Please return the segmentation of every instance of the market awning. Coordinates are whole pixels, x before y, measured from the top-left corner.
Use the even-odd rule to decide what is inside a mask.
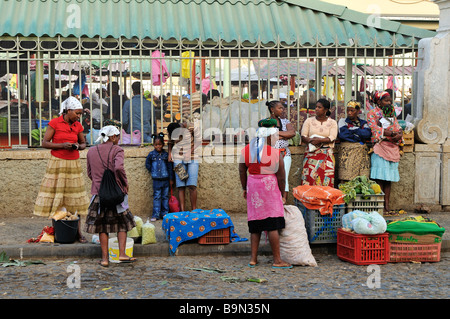
[[[2,1],[1,7],[2,15],[0,26],[3,36],[46,37],[77,37],[128,38],[175,40],[225,41],[229,43],[239,41],[243,43],[277,43],[309,45],[351,45],[356,42],[361,46],[372,46],[376,44],[387,47],[394,43],[398,46],[413,46],[422,38],[433,37],[435,32],[407,26],[400,23],[380,18],[376,26],[369,15],[351,10],[346,7],[315,0],[290,0],[286,1],[268,0],[159,0],[92,1],[82,0],[48,1],[42,0]]]

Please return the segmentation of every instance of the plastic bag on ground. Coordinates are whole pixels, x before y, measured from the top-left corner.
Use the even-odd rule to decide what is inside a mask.
[[[155,230],[155,226],[147,220],[147,222],[146,223],[142,225],[142,245],[156,243],[156,237]]]
[[[285,227],[280,233],[280,255],[283,260],[293,265],[310,266],[316,267],[317,263],[311,251],[303,217],[298,207],[291,205],[284,205]]]
[[[127,237],[136,238],[141,237],[142,233],[142,228],[143,222],[141,218],[137,216],[134,216],[134,220],[136,224],[136,227],[127,232]]]

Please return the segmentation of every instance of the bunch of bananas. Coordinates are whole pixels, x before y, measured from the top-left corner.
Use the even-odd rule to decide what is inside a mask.
[[[41,129],[34,129],[31,131],[31,135],[33,139],[39,143],[43,137],[47,129],[47,126]]]

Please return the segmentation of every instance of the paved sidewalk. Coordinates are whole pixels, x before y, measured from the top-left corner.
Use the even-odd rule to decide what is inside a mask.
[[[19,217],[0,217],[0,252],[5,251],[7,255],[14,258],[47,257],[100,257],[100,245],[91,243],[92,235],[84,234],[90,243],[82,244],[77,242],[72,244],[44,243],[26,243],[28,239],[38,236],[44,227],[52,225],[51,219],[34,216],[23,216]],[[236,242],[225,245],[202,245],[195,243],[185,243],[180,245],[176,253],[177,256],[211,255],[211,254],[232,256],[243,255],[250,256],[250,235],[248,231],[246,213],[239,214],[229,214],[238,235],[242,238],[248,238],[248,241]],[[157,243],[146,245],[135,243],[133,251],[135,256],[169,256],[169,245],[161,226],[162,220],[154,222],[156,233]],[[443,237],[442,252],[450,252],[450,212],[433,212],[424,216],[434,220],[447,230]],[[313,254],[322,253],[336,254],[336,244],[310,244]],[[271,250],[267,239],[262,235],[260,250],[261,254],[270,254]],[[139,216],[145,222],[148,216]],[[85,219],[81,219],[82,227]],[[415,216],[413,213],[408,216]]]

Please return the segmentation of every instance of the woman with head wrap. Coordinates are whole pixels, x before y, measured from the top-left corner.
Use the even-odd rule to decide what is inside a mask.
[[[100,131],[98,141],[102,144],[90,148],[87,154],[87,174],[92,181],[91,192],[92,196],[85,225],[85,231],[89,233],[99,233],[100,242],[102,254],[100,265],[105,267],[109,265],[108,246],[109,232],[117,233],[119,249],[119,262],[134,262],[136,259],[126,255],[125,248],[126,248],[127,232],[136,226],[134,218],[129,209],[128,202],[128,185],[126,173],[124,167],[124,152],[122,148],[117,145],[120,140],[120,133],[117,127],[113,125],[104,126]],[[126,194],[123,202],[112,208],[101,206],[98,194],[104,173],[106,167],[113,171],[117,182],[123,193]]]
[[[86,193],[84,179],[82,175],[82,170],[79,158],[79,150],[85,149],[86,144],[82,126],[79,120],[83,112],[82,104],[75,97],[68,97],[61,105],[61,116],[50,121],[43,139],[42,146],[51,150],[51,155],[36,201],[33,214],[40,216],[52,217],[55,212],[60,208],[64,207],[67,211],[81,215],[86,215],[89,201]],[[81,242],[87,242],[79,229],[78,234],[78,240]]]
[[[272,142],[277,140],[278,129],[274,127],[262,127],[266,121],[259,123],[259,127],[257,131],[257,135],[242,151],[239,166],[239,173],[244,197],[247,201],[247,210],[249,231],[251,234],[251,258],[249,266],[254,268],[257,264],[257,254],[262,231],[266,231],[271,245],[273,256],[273,268],[291,268],[292,266],[281,259],[280,252],[279,236],[278,231],[285,227],[284,213],[284,209],[282,197],[285,187],[285,180],[284,163],[281,157],[279,150],[272,147]]]
[[[370,179],[370,159],[366,142],[370,142],[371,130],[367,122],[358,116],[361,106],[359,102],[352,100],[347,103],[347,118],[341,118],[338,123],[339,131],[338,135],[340,140],[339,151],[337,163],[339,178],[341,182],[349,181],[359,176],[365,176]]]
[[[275,122],[273,126],[279,128],[278,136],[278,140],[274,142],[274,148],[280,149],[283,158],[285,170],[285,191],[283,197],[284,202],[286,203],[289,190],[289,183],[288,179],[291,165],[291,153],[289,147],[289,140],[295,136],[295,130],[289,120],[283,116],[285,110],[285,106],[279,101],[273,101],[265,103],[267,104],[270,113],[270,117],[266,120],[271,120]]]
[[[392,103],[392,98],[388,92],[375,92],[373,99],[375,105],[373,109],[368,112],[367,120],[372,132],[373,152],[371,156],[371,171],[370,178],[376,180],[381,187],[385,195],[384,200],[384,213],[387,215],[395,213],[390,210],[389,200],[391,187],[391,182],[397,182],[400,180],[398,166],[401,155],[401,151],[400,146],[403,145],[403,132],[396,118],[394,107]]]
[[[301,181],[301,185],[322,186],[327,186],[334,187],[335,164],[335,160],[333,152],[334,144],[338,134],[337,123],[334,119],[330,118],[330,102],[325,99],[319,99],[316,104],[315,115],[307,118],[303,124],[301,132],[302,142],[307,145],[305,152],[303,163],[303,168]]]

